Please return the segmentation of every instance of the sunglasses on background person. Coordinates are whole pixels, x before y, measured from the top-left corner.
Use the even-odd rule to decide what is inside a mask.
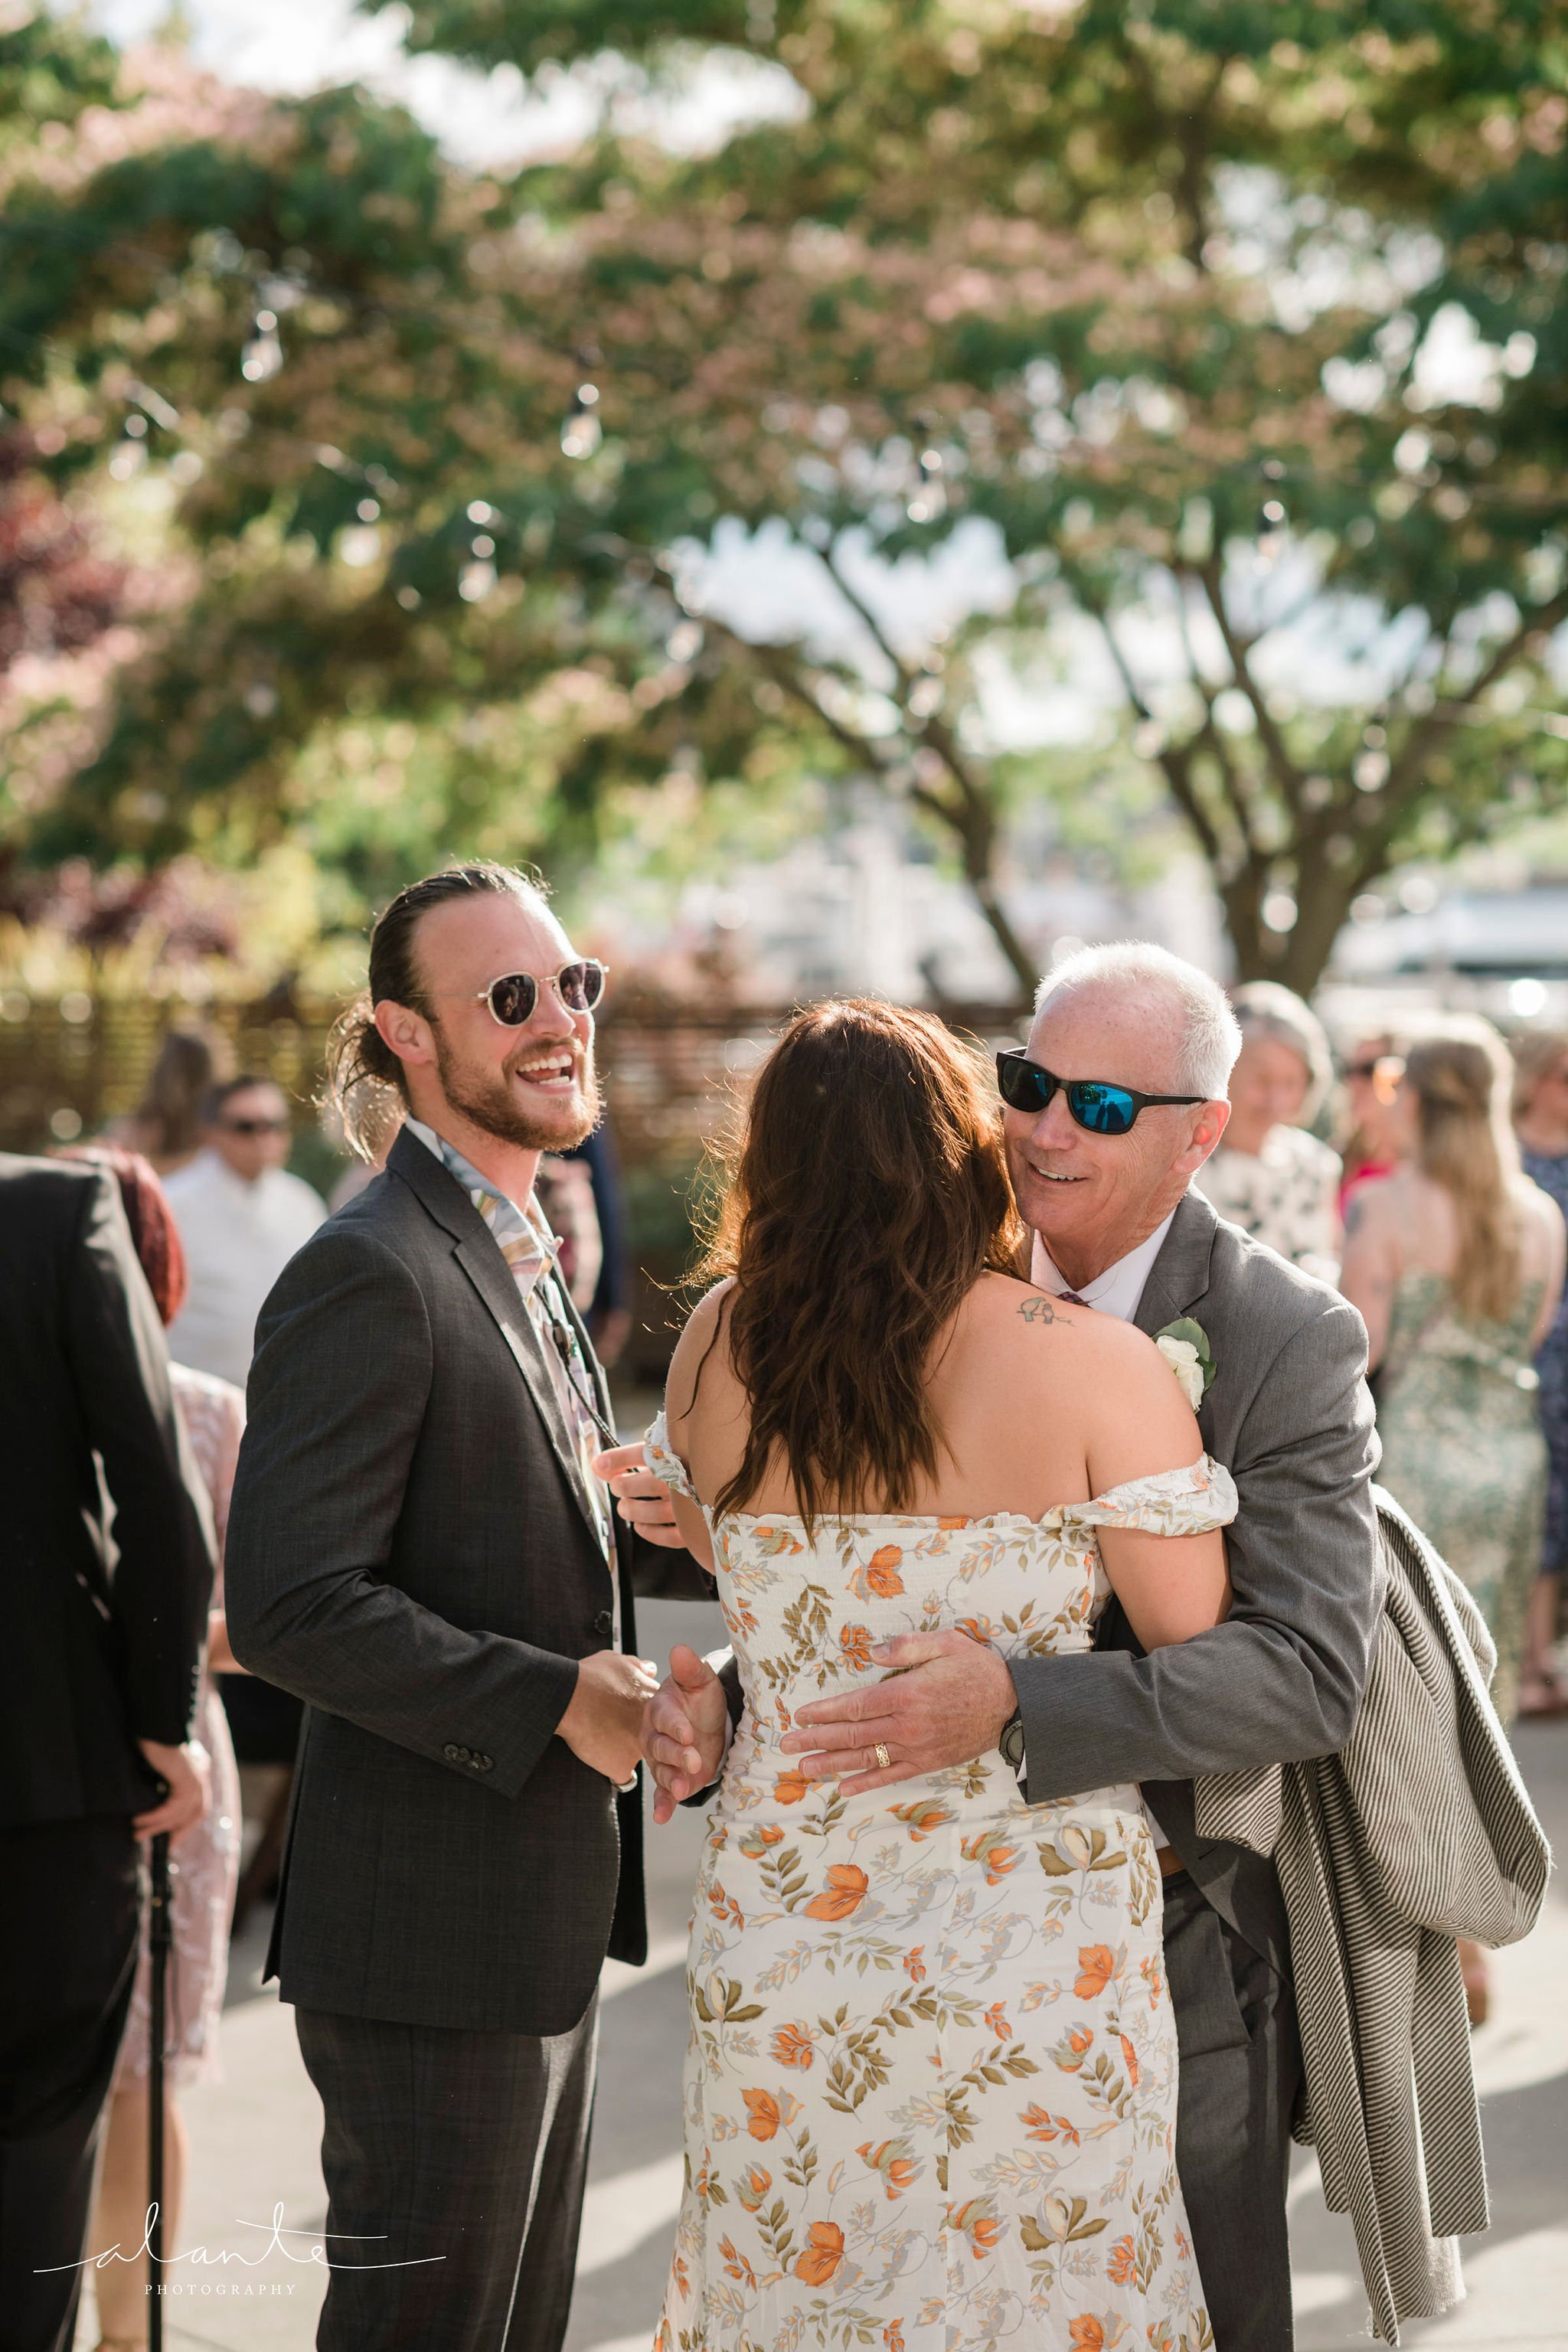
[[[1002,1098],[1010,1108],[1033,1116],[1044,1110],[1058,1090],[1063,1093],[1070,1117],[1082,1129],[1096,1135],[1122,1136],[1130,1132],[1141,1112],[1147,1108],[1172,1105],[1195,1105],[1208,1098],[1200,1095],[1151,1095],[1111,1083],[1084,1080],[1066,1081],[1027,1058],[1020,1049],[1000,1051],[996,1056],[997,1079]]]
[[[291,1123],[288,1118],[225,1118],[219,1122],[221,1131],[237,1137],[250,1138],[290,1134]]]
[[[492,979],[486,988],[460,1000],[486,1002],[494,1019],[504,1027],[520,1028],[527,1024],[536,1009],[541,987],[552,987],[564,1009],[573,1013],[593,1013],[603,998],[608,968],[595,960],[577,960],[564,964],[556,974],[540,977],[522,971]]]

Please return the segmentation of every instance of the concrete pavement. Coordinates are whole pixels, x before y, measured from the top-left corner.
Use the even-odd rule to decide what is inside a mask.
[[[205,2248],[207,2259],[180,2264],[165,2310],[170,2352],[308,2352],[324,2280],[310,2253],[325,2216],[318,2159],[320,2110],[299,2061],[289,2015],[258,1982],[265,1936],[260,1925],[237,1950],[222,2047],[226,2081],[189,2095],[193,2179],[180,2246]],[[568,2352],[648,2352],[679,2198],[679,2086],[686,2032],[682,1960],[700,1822],[689,1813],[649,1839],[651,1958],[647,1970],[606,1969],[595,2151]],[[1494,2015],[1475,2040],[1494,2214],[1493,2231],[1465,2247],[1468,2300],[1443,2321],[1410,2326],[1405,2340],[1414,2346],[1568,2347],[1568,1896],[1557,1886],[1534,1937],[1494,1959]],[[1365,2344],[1364,2308],[1349,2224],[1325,2211],[1313,2159],[1301,2155],[1291,2197],[1299,2352],[1348,2352]],[[1524,1728],[1518,1741],[1521,1766],[1558,1850],[1568,1841],[1568,1723]],[[638,1612],[645,1654],[662,1656],[674,1638],[717,1641],[717,1612],[669,1602]],[[97,2337],[85,2319],[78,2346],[90,2347]]]

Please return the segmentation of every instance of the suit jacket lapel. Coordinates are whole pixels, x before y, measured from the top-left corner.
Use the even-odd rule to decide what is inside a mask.
[[[1190,1314],[1206,1294],[1214,1237],[1218,1220],[1211,1205],[1200,1192],[1189,1191],[1177,1206],[1170,1229],[1146,1280],[1133,1321],[1147,1336],[1155,1337],[1167,1324]]]
[[[454,1255],[500,1331],[522,1378],[574,1501],[599,1548],[600,1539],[553,1386],[515,1281],[490,1231],[466,1192],[420,1140],[405,1132],[400,1133],[388,1158],[388,1170],[408,1184],[436,1223],[454,1239]],[[602,1378],[584,1336],[580,1342],[602,1388]]]
[[[1179,1203],[1167,1236],[1151,1270],[1132,1320],[1146,1335],[1154,1338],[1170,1324],[1194,1314],[1206,1295],[1214,1238],[1219,1219],[1203,1193],[1190,1190]],[[1201,1401],[1197,1415],[1205,1447],[1210,1434],[1206,1423],[1207,1396]]]

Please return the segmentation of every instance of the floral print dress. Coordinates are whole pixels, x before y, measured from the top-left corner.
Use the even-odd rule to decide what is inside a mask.
[[[1510,1317],[1497,1321],[1462,1315],[1454,1304],[1447,1276],[1417,1266],[1403,1272],[1394,1293],[1384,1359],[1378,1381],[1377,1425],[1383,1449],[1379,1477],[1474,1594],[1498,1651],[1490,1698],[1505,1728],[1514,1718],[1530,1592],[1540,1560],[1548,1460],[1539,1412],[1539,1379],[1530,1360],[1530,1340],[1542,1297],[1539,1279],[1525,1284]]]
[[[714,1532],[719,1591],[746,1695],[700,1864],[688,1967],[689,2038],[684,2082],[685,2191],[656,2352],[795,2352],[795,2347],[872,2347],[872,2352],[973,2352],[1015,2345],[1043,2352],[1195,2352],[1213,2344],[1174,2168],[1177,2041],[1163,1971],[1161,1881],[1139,1790],[1129,1784],[1029,1807],[1001,1753],[854,1798],[805,1780],[780,1745],[797,1707],[876,1670],[870,1645],[901,1633],[958,1626],[1008,1654],[1087,1651],[1109,1592],[1095,1529],[1106,1524],[1179,1536],[1227,1524],[1237,1507],[1230,1475],[1203,1456],[1191,1469],[1152,1476],[1042,1517],[825,1518],[809,1541],[799,1518],[729,1515]],[[689,1496],[661,1416],[647,1441],[650,1467]]]

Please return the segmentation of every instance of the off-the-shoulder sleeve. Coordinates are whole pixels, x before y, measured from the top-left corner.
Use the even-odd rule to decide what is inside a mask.
[[[1236,1486],[1228,1470],[1204,1454],[1190,1467],[1160,1473],[1120,1485],[1086,1503],[1070,1507],[1066,1517],[1079,1525],[1131,1528],[1168,1537],[1193,1535],[1226,1526],[1235,1518],[1238,1506]]]
[[[671,1446],[665,1412],[660,1408],[643,1440],[647,1467],[674,1492],[700,1506],[687,1472]]]

